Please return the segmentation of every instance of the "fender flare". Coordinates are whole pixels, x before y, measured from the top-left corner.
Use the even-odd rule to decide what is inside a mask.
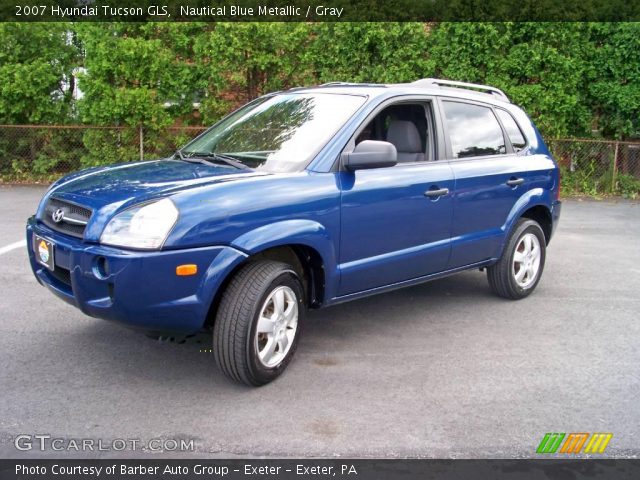
[[[547,209],[551,215],[551,210],[549,207],[553,202],[550,192],[542,188],[535,188],[526,192],[517,200],[509,213],[505,222],[500,229],[504,232],[503,238],[497,258],[500,258],[507,240],[517,221],[525,211],[537,206],[541,206]]]
[[[245,233],[233,240],[230,246],[243,252],[250,256],[271,248],[290,245],[302,245],[313,249],[320,255],[324,267],[325,277],[325,300],[333,295],[339,282],[339,273],[337,267],[337,254],[334,241],[326,227],[318,222],[305,219],[292,219],[267,224]]]

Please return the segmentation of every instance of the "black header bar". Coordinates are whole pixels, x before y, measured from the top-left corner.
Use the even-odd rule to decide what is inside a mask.
[[[349,22],[371,21],[382,22],[393,21],[402,22],[415,21],[428,22],[453,21],[640,21],[640,0],[387,0],[229,0],[129,0],[125,2],[114,0],[0,0],[0,21],[32,22],[37,21],[128,21],[132,22],[151,21],[193,21],[216,22],[226,21]]]

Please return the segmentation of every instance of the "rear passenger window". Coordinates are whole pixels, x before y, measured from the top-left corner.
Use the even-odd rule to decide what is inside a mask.
[[[523,134],[515,120],[508,112],[500,109],[496,109],[497,113],[504,127],[512,145],[515,151],[519,151],[523,149],[526,145],[526,141]]]
[[[495,116],[490,108],[472,104],[444,101],[443,103],[450,140],[454,158],[459,158],[500,154],[506,154],[505,142],[502,129]]]

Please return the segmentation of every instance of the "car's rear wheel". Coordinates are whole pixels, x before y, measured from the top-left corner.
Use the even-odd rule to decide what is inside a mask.
[[[257,261],[244,266],[233,278],[222,297],[214,325],[214,355],[218,366],[225,375],[237,381],[254,386],[263,385],[273,380],[282,373],[289,363],[296,349],[300,335],[305,309],[302,283],[293,268],[285,263],[272,261]]]
[[[495,265],[488,267],[487,272],[489,284],[493,292],[502,297],[510,299],[521,299],[531,294],[536,287],[541,277],[545,263],[546,251],[546,244],[544,234],[538,223],[526,218],[522,218],[517,223],[511,234],[500,259]]]

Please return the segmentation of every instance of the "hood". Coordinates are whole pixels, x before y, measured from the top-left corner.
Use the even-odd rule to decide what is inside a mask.
[[[111,217],[119,211],[133,205],[188,189],[213,184],[268,175],[264,172],[257,172],[249,169],[240,170],[232,166],[212,164],[194,163],[181,160],[168,159],[164,160],[137,162],[90,169],[72,174],[54,183],[41,202],[37,214],[38,219],[42,219],[48,199],[53,197],[92,209],[93,213],[85,231],[85,239],[96,242],[103,228]]]
[[[172,159],[129,163],[78,172],[62,179],[54,184],[46,196],[52,196],[90,207],[95,210],[107,205],[113,210],[125,205],[137,203],[195,186],[256,176],[265,175],[265,173],[249,170],[239,170],[232,166],[195,163]]]

